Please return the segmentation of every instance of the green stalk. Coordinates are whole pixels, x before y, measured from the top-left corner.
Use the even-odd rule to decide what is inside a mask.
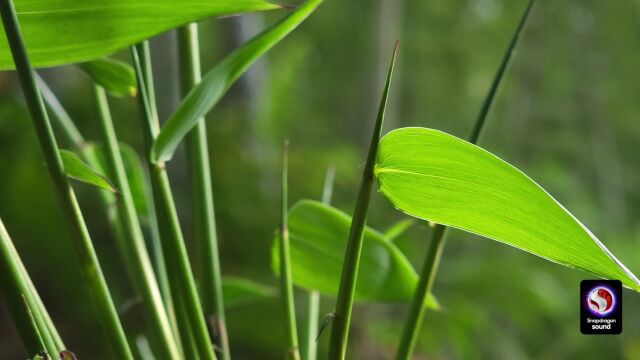
[[[96,314],[113,348],[114,352],[119,359],[132,359],[133,357],[100,266],[74,192],[66,176],[60,156],[59,151],[39,90],[33,69],[30,63],[20,30],[15,9],[11,0],[0,0],[0,12],[9,44],[12,52],[20,81],[37,133],[49,172],[61,201],[64,216],[68,226],[80,261],[82,270],[98,310]]]
[[[411,358],[423,320],[425,312],[424,301],[431,290],[437,271],[444,246],[447,229],[444,225],[436,224],[432,231],[432,240],[428,249],[419,280],[407,317],[397,354],[396,360],[407,360]],[[484,101],[468,141],[476,145],[485,126],[487,115],[493,104],[497,91],[528,18],[535,0],[530,0],[507,49],[487,95]]]
[[[215,321],[211,324],[219,336],[219,341],[223,360],[229,360],[231,356],[227,336],[220,265],[215,217],[208,144],[206,129],[204,118],[200,118],[198,125],[187,135],[185,141],[188,155],[187,162],[192,192],[192,208],[194,209],[195,225],[194,232],[200,246],[200,262],[201,270],[200,274],[201,296],[205,315],[214,316]],[[178,29],[179,56],[181,87],[182,97],[186,96],[192,88],[200,82],[201,78],[197,24],[193,23]]]
[[[381,133],[390,85],[398,47],[396,43],[390,63],[385,85],[380,104],[377,118],[374,128],[365,165],[349,235],[340,284],[331,332],[329,352],[329,360],[344,360],[346,355],[348,336],[355,291],[364,231],[374,177],[373,171]]]
[[[315,360],[317,357],[317,340],[318,323],[320,308],[320,292],[313,290],[305,292],[307,307],[307,315],[305,323],[305,327],[304,342],[301,347],[304,355],[302,359],[309,360]],[[325,179],[322,196],[322,202],[328,205],[330,204],[332,195],[335,176],[335,168],[331,166],[328,168]]]
[[[287,332],[289,348],[287,352],[287,359],[299,360],[300,358],[298,342],[298,338],[295,309],[295,304],[292,279],[290,253],[287,210],[288,212],[288,152],[289,142],[285,141],[283,154],[281,200],[281,222],[280,235],[279,239],[280,262],[281,295],[284,303],[287,321]]]
[[[149,161],[151,181],[154,201],[159,225],[164,257],[167,262],[171,293],[175,302],[179,296],[186,311],[187,321],[189,325],[201,359],[205,360],[216,359],[212,344],[209,337],[190,264],[171,190],[169,181],[164,162],[153,163]],[[150,149],[159,131],[159,123],[156,110],[151,105],[155,102],[148,94],[147,89],[152,89],[151,78],[150,59],[147,42],[132,48],[132,55],[139,87],[139,97],[144,116],[143,127],[143,132],[147,149]],[[182,316],[182,312],[175,315]],[[179,319],[178,324],[182,323]]]
[[[2,220],[0,220],[0,267],[4,270],[0,271],[0,291],[8,307],[22,341],[29,355],[32,356],[44,350],[51,354],[57,354],[60,350],[51,336],[47,336],[49,330],[42,314],[46,309],[40,308],[40,304],[36,301],[29,276],[23,271],[24,267],[15,249]]]
[[[113,181],[115,185],[120,191],[121,196],[117,199],[119,221],[125,237],[126,253],[130,258],[129,264],[133,267],[130,270],[135,285],[142,298],[147,315],[151,321],[153,334],[159,347],[157,357],[169,359],[180,359],[180,353],[172,332],[168,316],[161,296],[145,242],[131,192],[119,146],[108,105],[106,93],[102,87],[94,84],[94,89],[98,110],[98,117],[105,149],[107,165]]]

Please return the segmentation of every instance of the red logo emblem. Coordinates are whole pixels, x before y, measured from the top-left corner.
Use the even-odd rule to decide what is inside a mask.
[[[611,290],[601,286],[599,286],[590,291],[587,301],[590,309],[596,314],[600,315],[604,315],[610,312],[614,307],[615,303],[615,299]]]

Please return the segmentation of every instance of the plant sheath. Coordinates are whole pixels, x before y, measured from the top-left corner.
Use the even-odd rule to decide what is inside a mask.
[[[410,359],[415,346],[425,313],[424,300],[431,291],[444,247],[447,230],[446,226],[437,223],[432,230],[432,239],[427,251],[426,258],[421,271],[418,285],[406,319],[397,354],[396,360],[405,360]],[[476,145],[486,124],[486,119],[493,103],[498,89],[528,18],[535,0],[530,0],[507,49],[478,115],[468,141]]]
[[[288,216],[287,218],[288,205],[288,141],[285,141],[283,154],[282,173],[281,204],[281,223],[279,240],[280,240],[279,248],[280,254],[280,267],[281,291],[286,313],[287,323],[287,332],[289,348],[287,352],[287,359],[300,360],[298,341],[298,337],[296,321],[295,306],[292,278],[290,255],[288,224]]]
[[[204,118],[200,118],[199,122],[186,137],[187,161],[189,176],[191,183],[192,206],[194,210],[195,224],[194,232],[200,248],[200,279],[202,304],[205,314],[213,317],[212,325],[218,335],[223,360],[230,360],[230,354],[226,326],[218,245],[210,164],[208,143],[205,122]],[[192,88],[201,81],[201,73],[197,23],[191,23],[178,30],[179,57],[181,86],[182,96],[186,96]]]
[[[179,319],[178,324],[188,323],[195,343],[197,347],[200,359],[205,360],[217,359],[210,340],[196,286],[183,237],[164,162],[153,163],[149,161],[152,190],[159,225],[164,256],[167,263],[171,294],[176,303],[179,296],[185,312],[177,311],[176,316],[187,315],[186,322]],[[138,83],[139,99],[143,114],[143,133],[147,149],[150,149],[159,131],[159,123],[153,97],[150,93],[152,89],[150,57],[148,43],[144,42],[131,48],[132,56]],[[180,329],[181,335],[185,335],[185,329]]]
[[[100,266],[77,200],[64,170],[58,146],[51,127],[40,93],[34,71],[30,63],[19,26],[18,20],[12,0],[0,0],[0,13],[26,101],[32,117],[49,172],[61,201],[64,215],[80,261],[82,266],[82,271],[97,307],[97,314],[104,331],[110,342],[116,355],[120,359],[133,359],[125,334]]]
[[[346,250],[335,312],[335,316],[333,320],[330,340],[329,355],[329,360],[343,360],[346,356],[348,334],[354,298],[361,251],[363,242],[363,236],[374,177],[374,168],[384,117],[388,95],[398,48],[398,43],[396,43],[390,63],[385,85],[380,104],[376,122],[373,131],[366,162],[363,170],[361,183],[353,216]]]

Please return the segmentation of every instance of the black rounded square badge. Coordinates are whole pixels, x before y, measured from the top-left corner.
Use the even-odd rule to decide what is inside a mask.
[[[620,280],[582,280],[580,286],[580,329],[582,334],[620,334],[622,331],[622,285]]]

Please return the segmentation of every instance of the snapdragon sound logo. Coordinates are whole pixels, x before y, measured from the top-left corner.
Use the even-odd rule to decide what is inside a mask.
[[[622,285],[620,281],[616,280],[583,280],[580,287],[581,319],[581,332],[584,334],[620,334],[622,330]]]

